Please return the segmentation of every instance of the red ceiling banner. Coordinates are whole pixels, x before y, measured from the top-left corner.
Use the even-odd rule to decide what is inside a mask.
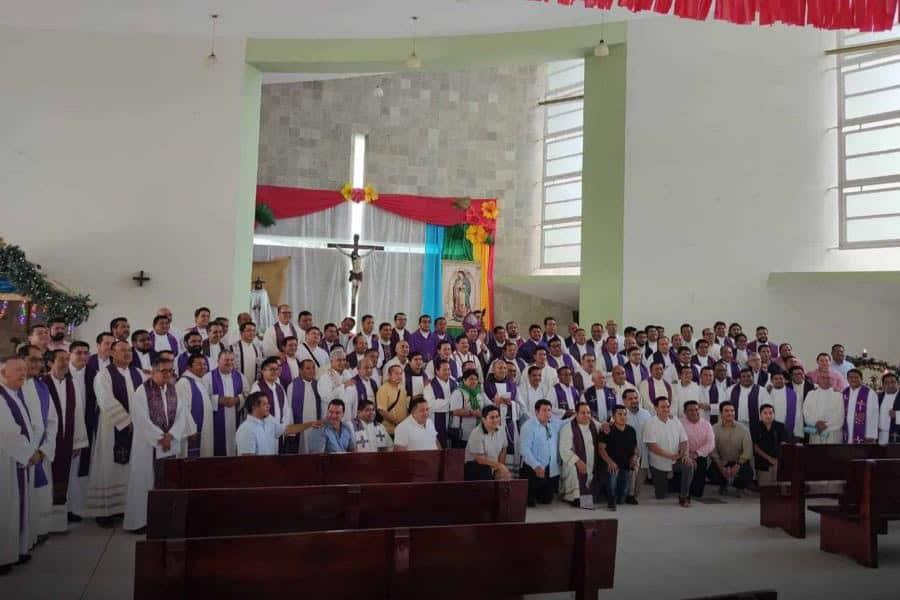
[[[856,29],[863,32],[889,31],[897,22],[900,0],[715,0],[714,19],[743,25],[757,23],[762,26],[780,23],[797,26],[810,26],[821,29]],[[617,0],[617,5],[633,12],[652,11],[697,20],[707,20],[714,0]],[[532,0],[546,3],[551,2],[567,6],[581,3],[587,8],[610,9],[615,0],[543,0]]]

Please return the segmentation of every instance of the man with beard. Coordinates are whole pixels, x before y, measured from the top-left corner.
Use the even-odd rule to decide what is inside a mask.
[[[65,339],[67,328],[67,323],[58,319],[52,319],[49,323],[49,333],[50,341],[48,345],[48,350],[69,350],[69,343]]]

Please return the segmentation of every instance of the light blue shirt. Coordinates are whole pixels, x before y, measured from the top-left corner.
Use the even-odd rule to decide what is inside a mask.
[[[326,424],[323,430],[324,432],[325,444],[324,453],[342,453],[349,452],[355,449],[353,431],[347,423],[342,422],[340,432],[336,432],[330,424]]]
[[[278,455],[278,440],[285,431],[285,425],[277,422],[275,418],[270,415],[263,420],[249,415],[236,431],[237,455],[249,454],[258,455]]]
[[[559,431],[565,422],[553,416],[547,424],[540,423],[536,417],[531,417],[523,426],[520,433],[520,450],[524,463],[533,469],[549,467],[549,477],[557,477],[560,473],[558,450],[558,439]]]

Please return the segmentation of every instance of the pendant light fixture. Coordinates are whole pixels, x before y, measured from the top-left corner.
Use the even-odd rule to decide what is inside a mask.
[[[412,28],[412,50],[405,62],[406,67],[410,69],[421,69],[422,63],[416,52],[416,27],[419,17],[415,16],[411,16]]]

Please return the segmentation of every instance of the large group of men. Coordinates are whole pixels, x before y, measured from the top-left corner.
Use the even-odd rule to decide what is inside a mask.
[[[552,316],[521,335],[516,321],[487,330],[476,312],[459,336],[448,332],[446,318],[422,315],[412,330],[402,312],[377,326],[371,314],[317,326],[310,311],[302,311],[294,322],[291,306],[280,305],[276,323],[261,335],[247,312],[233,324],[204,307],[196,309],[191,327],[176,331],[169,308],[160,308],[148,329],[134,330],[125,317],[115,318],[91,347],[83,341],[67,341],[67,324],[56,320],[31,326],[27,342],[0,364],[0,574],[29,559],[34,546],[85,517],[107,528],[123,517],[126,531],[145,531],[147,494],[154,484],[154,461],[165,458],[290,453],[412,451],[452,447],[465,448],[465,479],[528,478],[528,504],[551,503],[556,496],[586,509],[604,495],[609,508],[636,503],[644,482],[651,482],[657,499],[676,492],[680,506],[689,507],[709,481],[723,493],[775,482],[781,442],[836,443],[900,443],[898,375],[885,372],[879,393],[867,387],[839,344],[816,356],[816,367],[806,370],[788,343],[774,344],[762,325],[750,341],[738,323],[719,322],[696,337],[690,323],[669,337],[662,326],[619,329],[613,320],[583,329],[573,322],[564,337]]]

